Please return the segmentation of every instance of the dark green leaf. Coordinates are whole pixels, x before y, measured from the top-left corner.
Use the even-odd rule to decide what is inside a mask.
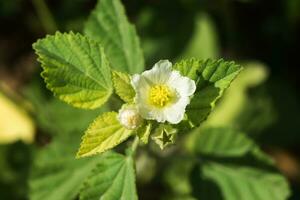
[[[239,73],[242,68],[238,65],[233,62],[227,62],[222,59],[218,60],[213,60],[209,59],[205,61],[194,59],[190,59],[188,60],[184,60],[180,62],[175,64],[174,68],[180,71],[182,75],[187,76],[194,80],[197,86],[197,89],[192,99],[190,104],[187,108],[187,113],[188,117],[194,124],[198,126],[208,115],[214,107],[216,102],[222,95],[225,89],[229,87],[231,83]]]
[[[290,194],[289,188],[286,180],[283,176],[276,172],[268,171],[248,166],[240,166],[225,164],[221,164],[214,162],[206,162],[199,168],[195,168],[195,170],[192,174],[193,193],[197,199],[224,200],[239,200],[243,199],[252,200],[286,200]]]

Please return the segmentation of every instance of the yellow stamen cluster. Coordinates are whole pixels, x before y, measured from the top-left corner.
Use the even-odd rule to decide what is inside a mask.
[[[151,86],[149,93],[149,100],[152,105],[159,107],[163,107],[165,106],[172,101],[174,95],[173,94],[173,93],[168,86],[164,85],[156,85],[152,87]]]

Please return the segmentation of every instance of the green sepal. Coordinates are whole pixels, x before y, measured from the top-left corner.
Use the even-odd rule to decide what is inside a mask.
[[[162,150],[167,146],[171,144],[174,144],[177,134],[177,129],[173,128],[171,125],[167,124],[160,124],[154,131],[152,138],[159,146]]]
[[[141,126],[141,127],[136,130],[137,134],[137,135],[141,141],[145,144],[147,144],[149,139],[150,134],[152,129],[152,123],[150,122],[145,122],[147,123]]]

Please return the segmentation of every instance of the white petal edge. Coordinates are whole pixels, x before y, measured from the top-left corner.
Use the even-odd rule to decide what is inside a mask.
[[[148,70],[143,72],[142,75],[149,83],[154,85],[157,84],[162,84],[166,83],[169,79],[172,73],[172,63],[167,60],[160,60],[160,61],[156,63],[152,69]]]
[[[141,77],[142,76],[138,74],[134,74],[131,79],[131,84],[136,91],[138,88],[139,82]]]
[[[169,87],[173,87],[180,95],[181,96],[189,96],[193,95],[196,89],[196,86],[195,81],[187,77],[182,76],[178,71],[173,71],[170,78],[168,82]]]
[[[164,111],[166,114],[166,121],[167,121],[172,124],[178,124],[184,117],[185,110],[186,106],[190,103],[190,101],[189,97],[184,97],[180,98],[178,102],[177,102],[173,105],[165,109]]]

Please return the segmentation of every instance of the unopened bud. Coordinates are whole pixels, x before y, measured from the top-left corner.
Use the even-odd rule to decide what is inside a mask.
[[[141,116],[139,115],[138,111],[135,106],[129,105],[131,106],[124,106],[119,110],[118,119],[123,126],[128,129],[135,129],[142,125],[143,120]]]

